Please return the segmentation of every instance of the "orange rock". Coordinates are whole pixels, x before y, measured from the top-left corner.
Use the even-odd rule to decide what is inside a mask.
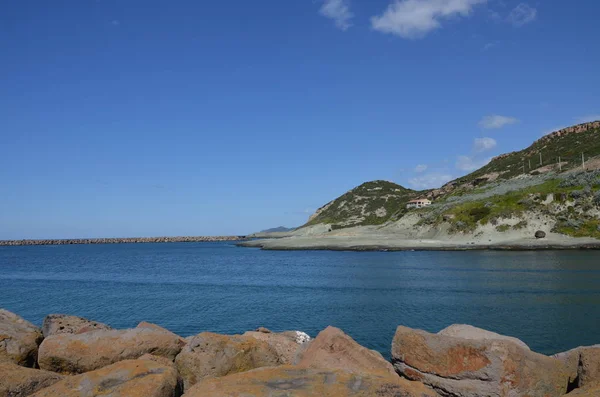
[[[176,366],[183,380],[186,390],[205,377],[218,377],[266,366],[276,366],[280,364],[277,353],[264,341],[248,336],[235,335],[231,336],[206,332],[197,335],[189,340],[175,360]]]
[[[0,397],[21,397],[28,396],[41,389],[49,386],[63,379],[62,375],[47,371],[39,370],[20,366],[11,362],[0,363]]]
[[[0,309],[0,361],[10,361],[22,366],[33,367],[37,364],[38,346],[41,342],[43,337],[40,329],[17,315],[4,309]]]
[[[327,370],[289,366],[263,368],[219,378],[207,378],[201,381],[185,393],[183,397],[268,397],[275,396],[298,397],[373,397],[434,397],[438,396],[435,392],[422,386],[411,389],[407,389],[400,378],[374,374],[363,374],[342,370]]]
[[[61,314],[52,314],[45,317],[42,326],[42,331],[45,338],[53,335],[66,333],[71,334],[78,334],[98,330],[108,330],[113,329],[109,326],[99,322],[88,320],[84,318],[76,316],[72,316]]]
[[[150,360],[125,360],[103,368],[80,375],[69,377],[37,392],[32,396],[39,397],[89,397],[100,396],[123,397],[172,397],[179,394],[180,386],[176,370],[171,366],[166,366]]]
[[[341,330],[330,326],[318,334],[316,338],[312,340],[304,352],[303,351],[297,365],[306,367],[317,368],[340,369],[363,373],[377,373],[397,376],[393,367],[380,353],[366,348],[359,344]]]
[[[600,384],[590,386],[576,389],[570,393],[565,396],[567,397],[596,397],[600,396]]]
[[[298,353],[306,344],[305,340],[309,340],[306,334],[296,331],[287,331],[279,333],[270,332],[266,332],[262,331],[249,331],[243,334],[243,336],[249,336],[267,343],[275,352],[278,355],[279,363],[284,365],[293,364],[296,360]]]
[[[396,332],[392,347],[392,361],[397,372],[409,379],[419,381],[445,394],[466,397],[508,397],[513,396],[546,397],[561,396],[566,393],[569,377],[569,372],[566,366],[559,360],[535,353],[510,340],[494,339],[469,339],[429,333],[400,326]]]
[[[591,385],[600,384],[600,345],[580,347],[565,352],[557,354],[553,356],[565,363],[570,372],[571,383],[575,386],[582,388]]]
[[[66,374],[74,374],[87,372],[127,359],[135,359],[148,353],[173,360],[180,351],[184,343],[180,337],[172,333],[145,328],[136,328],[127,330],[104,330],[89,332],[81,334],[63,334],[51,336],[45,339],[40,346],[39,353],[39,362],[40,368]]]

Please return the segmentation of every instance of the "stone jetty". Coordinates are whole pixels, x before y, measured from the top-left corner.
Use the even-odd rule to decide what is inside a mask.
[[[42,245],[65,245],[88,244],[115,244],[138,243],[164,243],[187,242],[208,242],[231,241],[242,241],[248,238],[245,236],[182,236],[178,237],[149,237],[115,238],[101,238],[79,239],[43,239],[37,240],[33,239],[19,240],[0,240],[0,246],[19,246]]]
[[[95,396],[194,397],[309,397],[519,397],[600,396],[600,345],[581,347],[551,356],[536,353],[518,339],[466,325],[453,325],[436,333],[399,326],[391,343],[391,362],[379,354],[360,345],[338,328],[328,327],[312,339],[301,331],[272,332],[264,327],[238,335],[223,335],[205,332],[184,339],[159,325],[143,322],[133,329],[118,330],[102,323],[75,316],[52,314],[46,317],[41,328],[6,310],[0,308],[0,397],[91,397]]]

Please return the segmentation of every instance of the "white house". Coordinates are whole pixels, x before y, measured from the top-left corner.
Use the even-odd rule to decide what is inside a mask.
[[[429,200],[427,199],[419,199],[415,200],[412,200],[408,202],[406,208],[410,209],[415,208],[420,208],[428,206],[429,206],[433,203]]]

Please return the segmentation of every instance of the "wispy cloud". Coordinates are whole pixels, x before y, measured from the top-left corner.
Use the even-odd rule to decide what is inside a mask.
[[[478,169],[484,166],[490,162],[491,158],[480,159],[476,159],[471,156],[459,156],[455,165],[458,170],[463,171],[470,172]]]
[[[497,143],[495,139],[487,137],[483,137],[485,138],[476,138],[474,141],[474,151],[478,153],[479,153],[490,150],[497,146]]]
[[[428,169],[428,165],[424,164],[420,164],[416,166],[414,170],[415,172],[420,173],[424,172]]]
[[[354,16],[350,9],[349,0],[325,0],[319,12],[323,16],[332,19],[337,27],[342,30],[345,31],[352,26],[351,20]]]
[[[482,118],[478,124],[480,128],[487,129],[499,129],[507,125],[514,124],[520,121],[514,117],[510,117],[498,115],[490,115]]]
[[[374,30],[395,35],[405,38],[412,39],[422,38],[432,31],[441,27],[442,20],[460,16],[465,17],[471,14],[474,7],[479,4],[485,3],[488,0],[394,0],[382,14],[371,18],[371,23]]]
[[[414,189],[421,190],[433,188],[437,188],[443,185],[447,182],[453,179],[452,175],[444,173],[432,173],[413,178],[408,181],[409,186]]]
[[[483,51],[487,51],[498,45],[501,42],[499,41],[493,41],[485,44],[482,49]]]
[[[531,6],[526,3],[520,3],[509,14],[507,19],[513,26],[520,27],[524,25],[534,21],[537,16],[537,9]]]
[[[600,121],[600,114],[595,114],[597,115],[590,115],[576,118],[576,122],[579,123],[585,123],[595,121]]]

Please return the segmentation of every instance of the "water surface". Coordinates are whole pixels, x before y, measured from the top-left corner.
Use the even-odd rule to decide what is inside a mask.
[[[264,326],[273,330],[302,330],[313,336],[328,325],[340,327],[359,342],[388,356],[395,327],[400,324],[435,332],[453,323],[466,323],[520,338],[537,351],[548,354],[583,345],[600,343],[600,259],[597,252],[574,251],[522,252],[385,252],[269,251],[237,247],[232,243],[173,243],[105,245],[0,247],[0,306],[12,311],[37,324],[49,313],[69,313],[104,322],[116,328],[133,327],[142,320],[157,323],[183,336],[205,331],[232,334]]]

